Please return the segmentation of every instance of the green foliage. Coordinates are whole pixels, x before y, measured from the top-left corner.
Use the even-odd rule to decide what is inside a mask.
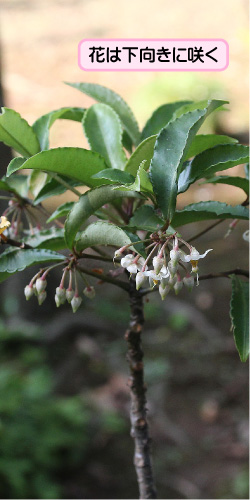
[[[81,251],[89,247],[99,245],[114,245],[120,247],[131,244],[131,248],[133,249],[131,240],[127,234],[121,229],[113,224],[110,224],[106,222],[100,222],[100,221],[89,225],[86,230],[82,232],[76,242],[76,251]]]
[[[76,108],[64,107],[66,108],[61,108],[57,110],[52,111],[42,116],[37,120],[33,123],[32,127],[36,134],[40,143],[41,150],[45,150],[49,149],[49,131],[54,122],[58,119],[62,119],[71,120],[79,122],[82,120],[85,110],[84,108]]]
[[[65,226],[65,239],[67,244],[69,248],[72,248],[73,242],[78,230],[87,222],[87,219],[106,203],[109,203],[118,198],[124,197],[124,192],[115,191],[112,186],[102,186],[98,188],[87,192],[80,197],[77,203],[75,203],[67,218]],[[126,197],[135,197],[139,195],[134,192],[126,192]]]
[[[105,104],[98,103],[90,107],[86,112],[82,122],[84,131],[91,149],[101,154],[108,166],[118,169],[123,170],[126,162],[126,156],[122,146],[122,127],[118,116],[114,110],[109,106]]]
[[[249,286],[248,282],[244,281],[237,276],[232,274],[232,294],[230,308],[230,314],[234,336],[236,346],[240,356],[241,361],[245,362],[248,358],[249,354]]]
[[[27,249],[13,248],[13,247],[4,251],[0,256],[0,282],[1,282],[8,278],[8,276],[36,264],[41,264],[47,262],[55,262],[64,261],[65,257],[59,253],[46,249]]]
[[[28,123],[28,122],[21,117],[20,114],[11,109],[7,108],[2,108],[2,113],[0,116],[0,140],[9,146],[22,155],[28,157],[34,155],[40,151],[40,147],[38,139],[35,133],[32,128]]]
[[[203,220],[222,219],[229,219],[233,218],[242,219],[248,220],[249,216],[249,212],[247,208],[241,205],[233,206],[228,205],[225,203],[214,201],[209,201],[207,202],[201,202],[194,204],[187,205],[184,209],[179,211],[177,210],[172,220],[172,223],[174,227],[199,221]]]
[[[65,494],[60,483],[66,472],[68,477],[77,467],[82,467],[86,460],[95,435],[104,436],[120,433],[124,428],[124,420],[114,412],[106,411],[99,411],[98,417],[93,418],[96,413],[96,409],[87,404],[82,394],[74,396],[63,396],[55,393],[53,379],[53,372],[48,365],[45,346],[41,347],[40,333],[29,324],[20,325],[19,328],[6,330],[4,323],[0,323],[0,356],[1,360],[0,379],[0,470],[1,496],[5,498],[53,498],[57,499],[64,498]]]
[[[72,87],[98,101],[87,109],[66,107],[52,111],[41,117],[31,126],[14,111],[4,108],[0,118],[0,139],[24,156],[15,158],[8,164],[7,175],[0,182],[0,188],[10,202],[3,215],[13,214],[10,233],[1,235],[4,243],[11,243],[10,236],[17,234],[23,214],[27,219],[29,229],[23,230],[23,239],[32,249],[9,248],[0,255],[0,280],[6,279],[8,275],[29,266],[51,261],[66,262],[69,269],[76,267],[85,249],[93,247],[108,246],[120,247],[134,243],[137,253],[143,256],[147,255],[145,240],[158,246],[166,238],[167,251],[171,250],[170,240],[177,227],[199,221],[232,219],[248,220],[247,200],[240,205],[233,206],[217,201],[194,203],[178,208],[178,195],[185,192],[198,180],[215,184],[226,184],[242,189],[248,197],[249,166],[245,165],[245,177],[215,174],[248,161],[249,147],[237,143],[236,139],[223,135],[207,134],[196,135],[209,115],[222,108],[228,102],[223,100],[181,101],[164,104],[155,110],[141,132],[129,105],[117,94],[104,86],[88,83],[67,83]],[[49,129],[58,118],[81,122],[91,150],[71,147],[49,149]],[[47,223],[55,222],[59,228],[29,230],[38,214],[46,212],[41,204],[50,197],[66,193],[70,189],[78,199],[61,203],[47,219]],[[106,251],[99,250],[103,260],[108,261]],[[22,168],[32,171],[27,175],[19,175]],[[57,220],[62,217],[66,217],[65,226]],[[66,251],[66,257],[56,252],[58,250]],[[75,187],[84,186],[84,194]]]
[[[62,148],[51,149],[47,151],[43,151],[27,160],[23,163],[21,167],[13,164],[10,164],[7,171],[7,177],[21,168],[38,170],[56,174],[65,175],[88,186],[95,186],[99,183],[91,178],[96,173],[106,168],[107,168],[104,159],[97,153],[80,148],[66,147]]]
[[[227,169],[245,162],[249,156],[249,147],[236,144],[227,145],[218,145],[211,149],[204,151],[198,155],[188,164],[179,177],[178,192],[183,192],[187,190],[189,186],[197,180],[207,176],[210,176],[216,172]]]
[[[117,94],[113,91],[107,88],[97,84],[85,83],[71,83],[65,82],[69,85],[77,89],[98,101],[105,104],[109,105],[117,113],[120,118],[123,125],[127,133],[130,137],[132,141],[136,146],[139,141],[139,137],[140,137],[138,125],[132,111],[129,107],[127,103]]]

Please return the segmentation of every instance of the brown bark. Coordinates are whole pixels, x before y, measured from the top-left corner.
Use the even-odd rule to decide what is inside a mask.
[[[153,499],[157,498],[156,491],[154,484],[151,459],[149,430],[147,421],[146,396],[146,387],[144,381],[143,352],[141,345],[141,334],[144,321],[143,308],[143,299],[140,293],[135,290],[134,282],[131,282],[130,301],[131,314],[129,328],[125,335],[128,346],[128,351],[127,358],[130,368],[130,374],[129,383],[131,398],[131,409],[130,413],[131,425],[131,436],[133,437],[135,444],[134,463],[136,471],[140,495],[140,499]]]

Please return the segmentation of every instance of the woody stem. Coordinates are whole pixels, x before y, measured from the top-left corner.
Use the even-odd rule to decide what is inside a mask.
[[[152,499],[157,498],[154,483],[152,469],[149,432],[147,420],[146,397],[146,389],[144,381],[143,350],[142,352],[141,339],[142,327],[144,322],[143,307],[143,299],[140,292],[136,291],[135,283],[131,281],[131,287],[129,293],[130,308],[131,312],[129,327],[125,335],[128,347],[127,360],[129,364],[130,372],[129,385],[130,389],[131,401],[130,419],[131,421],[131,436],[133,437],[135,445],[134,462],[140,494],[140,499]]]

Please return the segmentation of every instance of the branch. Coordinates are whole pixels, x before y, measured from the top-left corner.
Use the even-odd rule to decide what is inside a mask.
[[[143,352],[141,346],[141,338],[142,326],[144,322],[143,309],[143,300],[141,294],[135,290],[135,283],[131,281],[130,292],[129,291],[131,314],[129,328],[126,332],[125,337],[128,347],[127,361],[129,362],[130,372],[129,384],[131,397],[131,409],[130,413],[131,425],[131,435],[134,439],[135,445],[134,461],[140,493],[140,499],[150,499],[157,498],[153,478],[151,458],[149,433],[146,412],[146,388],[144,380]]]
[[[11,246],[17,247],[21,249],[32,249],[35,247],[30,246],[30,245],[20,241],[14,240],[5,236],[6,235],[1,234],[1,243],[3,244],[7,244]]]
[[[78,268],[83,273],[98,279],[99,280],[110,283],[123,289],[128,292],[130,290],[130,286],[128,283],[112,278],[112,277],[105,274],[100,274],[96,272],[92,271],[81,266],[77,266],[77,270]]]
[[[249,271],[238,268],[237,268],[236,269],[228,271],[217,273],[212,273],[205,275],[199,276],[199,280],[212,279],[216,278],[223,277],[229,278],[231,274],[246,276],[244,277],[249,277]]]

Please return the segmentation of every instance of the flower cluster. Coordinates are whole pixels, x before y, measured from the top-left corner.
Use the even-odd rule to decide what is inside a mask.
[[[72,309],[74,313],[78,310],[82,302],[82,297],[79,295],[75,269],[74,271],[73,271],[67,267],[63,271],[61,281],[55,292],[55,302],[57,307],[59,307],[65,303],[66,301],[71,304]],[[52,266],[44,271],[39,271],[32,279],[29,284],[25,287],[24,292],[26,299],[29,300],[34,294],[37,298],[39,306],[43,303],[47,296],[46,288],[47,284],[46,277],[51,269],[56,266]],[[84,294],[87,298],[92,299],[95,297],[95,288],[87,283],[83,291]],[[67,290],[64,285],[67,274],[69,274],[69,281]],[[72,286],[73,279],[73,273],[75,284],[74,283],[74,290]]]
[[[156,241],[150,244],[147,248],[153,247],[148,255],[146,259],[135,253],[129,253],[121,258],[120,264],[124,268],[132,275],[135,275],[136,286],[137,290],[149,283],[149,287],[152,288],[159,285],[159,290],[162,300],[166,297],[170,290],[174,290],[177,295],[184,285],[191,291],[194,285],[194,273],[197,278],[197,285],[199,284],[198,277],[198,261],[206,256],[212,249],[208,249],[205,253],[200,254],[197,249],[175,235],[167,236],[165,241],[161,240]],[[190,250],[188,255],[183,250],[179,248],[179,240]],[[120,249],[115,253],[115,257],[119,256],[121,257],[125,249],[127,250],[128,246]],[[185,263],[191,263],[191,270],[187,269]],[[149,269],[148,265],[152,262],[153,268]],[[170,240],[172,240],[172,248],[169,249]],[[167,263],[167,252],[168,252],[169,259]],[[153,256],[156,251],[157,255]],[[182,275],[184,270],[184,277]]]

